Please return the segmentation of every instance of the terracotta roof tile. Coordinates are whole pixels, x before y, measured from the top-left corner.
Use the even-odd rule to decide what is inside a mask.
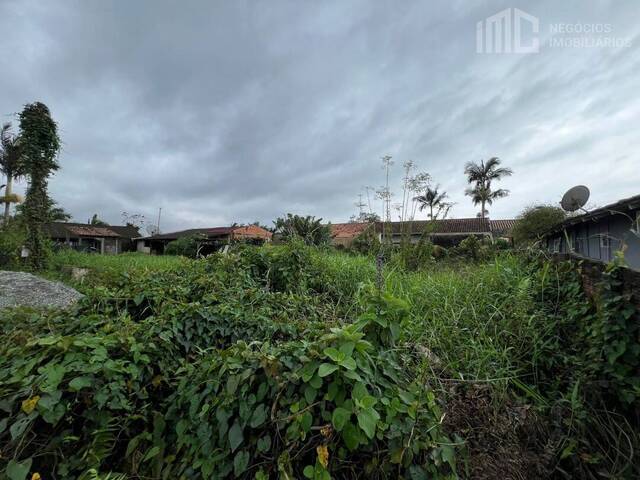
[[[353,238],[364,232],[368,227],[372,225],[371,223],[339,223],[337,224],[330,224],[331,232],[331,237],[335,239],[346,238]]]

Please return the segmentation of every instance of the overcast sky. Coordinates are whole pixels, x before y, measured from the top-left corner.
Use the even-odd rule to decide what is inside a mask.
[[[394,156],[392,184],[399,193],[402,162],[412,160],[451,195],[453,217],[473,217],[478,210],[465,196],[464,163],[498,155],[515,173],[499,185],[512,193],[489,208],[491,218],[510,218],[533,202],[557,202],[566,188],[581,183],[592,189],[591,203],[602,205],[640,192],[640,6],[637,1],[542,1],[538,2],[422,1],[112,1],[49,1],[0,0],[0,120],[9,121],[27,103],[38,100],[49,105],[64,143],[59,160],[62,169],[50,180],[51,195],[80,222],[95,213],[112,224],[121,223],[121,211],[142,213],[152,220],[162,206],[162,230],[258,221],[268,224],[284,212],[316,215],[335,222],[347,220],[357,209],[354,204],[367,185],[378,187],[384,182],[380,159],[385,153]],[[476,53],[476,23],[510,6],[520,8],[539,19],[539,33],[524,25],[524,42],[539,39],[539,53]],[[570,34],[558,32],[558,25],[609,25],[606,32]],[[578,46],[550,44],[552,38],[577,38]]]

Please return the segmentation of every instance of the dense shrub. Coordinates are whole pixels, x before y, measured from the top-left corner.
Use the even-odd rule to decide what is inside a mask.
[[[10,221],[6,226],[0,226],[0,268],[10,269],[18,267],[20,264],[21,256],[21,250],[26,238],[26,233],[23,227],[16,222]]]
[[[289,213],[284,217],[279,217],[274,222],[274,228],[275,232],[280,239],[284,241],[288,241],[294,239],[301,239],[305,244],[318,246],[330,244],[331,234],[330,226],[322,223],[322,218],[317,219],[311,215],[305,217]]]
[[[168,255],[179,255],[191,258],[196,258],[198,255],[202,244],[206,237],[202,234],[194,234],[192,235],[184,236],[168,243],[165,248],[164,253]]]
[[[551,205],[536,205],[525,208],[518,218],[516,224],[513,230],[514,241],[518,244],[525,244],[537,242],[541,239],[545,232],[555,225],[561,222],[566,218],[567,214],[562,208]]]
[[[350,246],[351,251],[361,254],[370,255],[377,254],[380,250],[381,244],[373,224],[368,227],[360,234],[354,238]]]

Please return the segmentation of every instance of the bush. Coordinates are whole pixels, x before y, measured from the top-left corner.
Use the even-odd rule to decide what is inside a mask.
[[[381,244],[373,224],[372,224],[360,234],[354,238],[349,249],[354,252],[366,255],[370,255],[377,254],[380,250]]]
[[[519,216],[513,231],[514,240],[516,244],[527,244],[537,242],[542,238],[545,232],[555,225],[563,221],[567,217],[566,212],[559,207],[548,205],[534,205],[526,208]]]
[[[304,217],[288,213],[286,217],[277,218],[274,222],[275,228],[275,233],[285,242],[296,238],[300,239],[308,245],[320,246],[329,244],[331,240],[331,233],[330,226],[322,224],[322,219],[309,216]]]
[[[19,223],[10,220],[8,224],[5,226],[0,227],[0,267],[10,269],[19,267],[21,262],[21,250],[26,238],[26,233],[24,229]]]
[[[206,236],[202,234],[194,234],[179,238],[176,240],[169,242],[165,248],[164,253],[168,255],[179,255],[191,258],[195,258],[198,256],[201,245],[206,240]]]

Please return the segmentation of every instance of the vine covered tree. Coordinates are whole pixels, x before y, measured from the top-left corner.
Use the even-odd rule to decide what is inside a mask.
[[[492,157],[485,163],[483,159],[479,164],[472,162],[468,162],[465,167],[465,172],[469,184],[473,184],[474,186],[466,189],[465,194],[470,197],[475,205],[481,204],[480,218],[485,218],[487,212],[486,205],[492,205],[495,200],[508,196],[510,190],[502,189],[493,190],[491,186],[492,182],[501,180],[504,177],[512,175],[512,169],[500,166],[500,160],[496,157]]]
[[[1,198],[5,205],[4,210],[4,225],[9,219],[10,207],[12,203],[18,203],[19,199],[12,191],[13,180],[22,176],[23,170],[21,151],[18,136],[11,133],[11,123],[5,123],[0,129],[0,172],[6,176],[5,195]]]
[[[27,229],[26,246],[29,251],[28,262],[33,269],[42,269],[46,267],[48,256],[50,252],[48,242],[42,231],[43,224],[49,220],[49,209],[51,204],[47,191],[49,176],[59,168],[56,158],[60,148],[60,141],[57,131],[57,126],[51,115],[47,106],[40,102],[36,102],[25,106],[19,116],[20,124],[20,142],[24,163],[24,172],[28,176],[29,182],[23,209]]]

